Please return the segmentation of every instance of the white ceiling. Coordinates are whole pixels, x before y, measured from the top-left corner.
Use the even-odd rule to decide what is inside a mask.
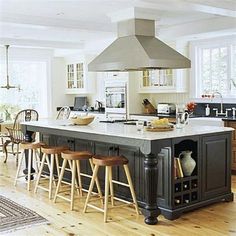
[[[217,35],[236,34],[236,0],[131,0],[0,0],[0,45],[9,44],[18,46],[43,47],[57,49],[74,49],[88,51],[101,50],[116,37],[116,21],[121,20],[127,17],[127,13],[135,9],[135,16],[139,17],[155,19],[156,21],[157,35],[164,40],[171,40],[174,38],[186,38],[190,39],[208,35],[213,36]]]

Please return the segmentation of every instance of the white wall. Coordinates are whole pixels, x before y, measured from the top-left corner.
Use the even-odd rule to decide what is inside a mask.
[[[65,94],[66,86],[66,68],[65,59],[61,57],[56,57],[52,59],[51,66],[51,94],[52,112],[51,116],[55,118],[57,113],[56,109],[57,107],[66,106],[73,106],[74,102],[74,95],[67,95]]]

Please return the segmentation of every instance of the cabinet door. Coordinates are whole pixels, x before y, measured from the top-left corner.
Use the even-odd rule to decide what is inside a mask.
[[[231,157],[230,148],[231,142],[230,135],[225,135],[218,135],[207,137],[208,136],[203,137],[202,142],[202,195],[203,199],[207,199],[218,196],[230,190],[230,155]]]
[[[226,121],[225,124],[226,127],[231,127],[235,129],[233,132],[232,141],[232,165],[231,167],[233,171],[236,171],[236,122],[234,121]]]
[[[67,64],[67,76],[66,93],[68,94],[72,94],[85,93],[87,88],[86,89],[85,72],[85,68],[84,63],[80,62],[81,63],[75,63]]]

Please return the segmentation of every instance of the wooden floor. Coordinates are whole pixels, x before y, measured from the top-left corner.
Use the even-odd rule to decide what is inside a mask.
[[[13,200],[35,211],[47,219],[51,223],[47,225],[36,226],[26,229],[17,231],[6,235],[36,236],[53,235],[59,236],[61,235],[98,236],[102,235],[117,236],[129,236],[133,235],[152,236],[165,235],[183,236],[192,235],[210,236],[225,235],[236,235],[236,197],[234,202],[228,203],[222,202],[185,214],[179,220],[171,221],[167,220],[160,216],[158,224],[153,226],[146,225],[143,221],[144,219],[142,215],[136,217],[135,212],[132,208],[117,208],[109,213],[109,218],[113,220],[108,223],[103,223],[103,214],[90,208],[88,213],[84,214],[82,212],[84,201],[86,199],[76,199],[75,211],[69,211],[69,203],[59,199],[57,204],[55,204],[48,200],[46,193],[41,190],[36,195],[32,191],[26,192],[26,185],[24,181],[20,182],[17,187],[13,187],[13,181],[16,170],[15,162],[14,158],[10,156],[7,164],[3,164],[3,157],[0,152],[0,194]],[[233,190],[236,194],[236,176],[233,176],[232,181]]]

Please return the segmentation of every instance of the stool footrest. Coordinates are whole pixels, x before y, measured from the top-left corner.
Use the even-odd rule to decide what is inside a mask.
[[[104,212],[104,209],[98,207],[88,203],[87,206],[88,206],[102,212]]]
[[[61,195],[57,194],[57,198],[58,197],[67,201],[71,202],[71,199],[68,198]]]
[[[129,184],[121,182],[114,180],[112,180],[112,184],[113,183],[124,186],[129,187]]]
[[[49,189],[45,187],[41,186],[38,185],[38,188],[42,189],[49,192]]]

